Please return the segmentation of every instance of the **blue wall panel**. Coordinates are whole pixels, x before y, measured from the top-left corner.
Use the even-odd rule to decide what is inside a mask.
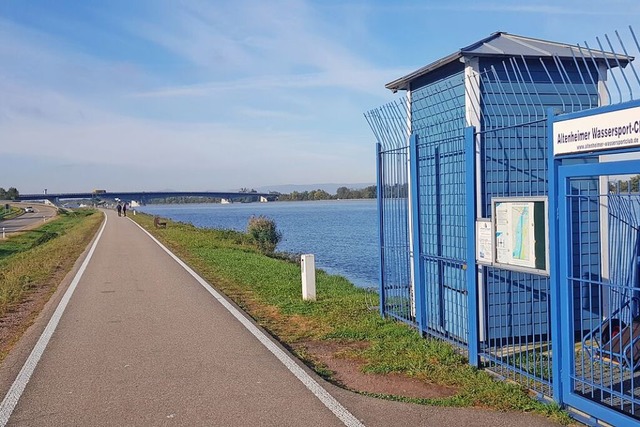
[[[516,66],[505,66],[502,59],[482,59],[479,66],[485,73],[481,90],[483,165],[482,163],[484,216],[491,217],[490,209],[492,197],[544,196],[548,194],[547,149],[547,135],[546,122],[537,122],[549,107],[562,111],[585,108],[597,102],[597,86],[593,84],[592,77],[597,81],[597,75],[592,67],[577,66],[571,61],[564,61],[561,67],[557,67],[552,60],[541,61],[537,58],[518,62]],[[486,305],[489,340],[522,339],[527,334],[546,334],[549,326],[548,315],[548,278],[526,273],[512,273],[489,267],[486,279],[487,296]],[[598,248],[594,243],[597,232],[597,215],[593,218],[596,229],[588,231],[582,242],[590,246],[591,259],[582,261],[600,269],[596,260],[599,256]],[[532,327],[506,327],[503,325],[526,325]],[[530,124],[523,123],[529,118]]]

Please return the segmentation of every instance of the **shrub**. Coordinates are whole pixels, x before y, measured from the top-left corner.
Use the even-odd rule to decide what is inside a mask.
[[[247,230],[247,232],[257,246],[260,251],[266,254],[271,254],[274,252],[277,245],[282,240],[282,233],[277,230],[275,221],[266,217],[261,215],[262,216],[252,216],[249,220]]]

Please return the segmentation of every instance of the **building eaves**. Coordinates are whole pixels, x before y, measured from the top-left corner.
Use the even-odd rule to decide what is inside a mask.
[[[589,50],[584,47],[515,35],[502,32],[495,32],[488,37],[461,49],[456,52],[423,67],[407,75],[388,83],[385,87],[395,92],[399,90],[407,90],[412,81],[448,64],[466,57],[487,57],[494,56],[517,57],[545,57],[576,58],[585,57],[599,61],[607,61],[611,67],[625,66],[635,58],[631,56],[609,52]]]

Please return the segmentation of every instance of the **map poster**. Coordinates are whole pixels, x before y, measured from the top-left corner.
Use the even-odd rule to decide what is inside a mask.
[[[495,205],[495,229],[496,251],[496,262],[509,265],[525,267],[535,269],[536,265],[535,223],[534,218],[534,202],[526,202],[497,202]]]

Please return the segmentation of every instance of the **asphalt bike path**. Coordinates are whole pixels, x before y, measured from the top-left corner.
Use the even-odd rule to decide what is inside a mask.
[[[0,405],[0,425],[33,426],[386,426],[394,425],[449,426],[550,426],[554,424],[543,418],[524,414],[505,414],[472,409],[438,408],[381,400],[360,395],[336,387],[317,377],[269,337],[244,314],[136,224],[112,211],[106,211],[106,223],[65,292],[33,350]],[[8,375],[0,372],[0,379]]]
[[[62,317],[9,419],[8,425],[56,425],[60,426],[133,425],[303,425],[338,426],[344,423],[335,415],[193,277],[132,222],[109,211],[106,227]]]

